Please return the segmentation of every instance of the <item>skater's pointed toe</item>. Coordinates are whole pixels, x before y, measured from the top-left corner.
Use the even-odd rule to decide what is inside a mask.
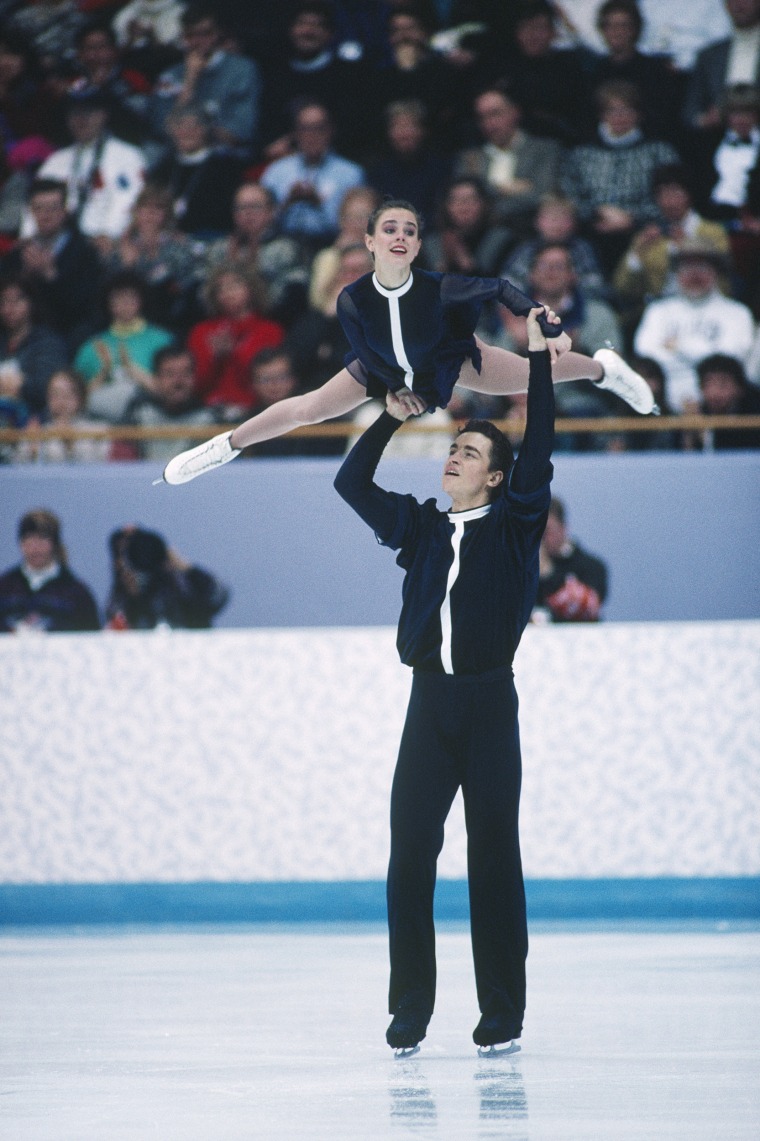
[[[602,378],[594,382],[597,387],[611,391],[627,403],[637,412],[644,415],[659,413],[651,388],[644,378],[628,365],[618,353],[609,348],[601,348],[594,353],[594,359],[600,363],[604,371]]]
[[[232,430],[214,437],[195,447],[179,454],[169,461],[163,472],[163,481],[170,485],[180,485],[230,461],[240,454],[240,450],[232,447],[231,442]]]

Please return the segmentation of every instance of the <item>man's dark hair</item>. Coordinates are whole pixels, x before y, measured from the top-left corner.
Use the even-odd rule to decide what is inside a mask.
[[[39,194],[48,193],[56,193],[61,196],[63,204],[66,204],[67,196],[68,192],[66,183],[56,179],[48,178],[38,178],[33,180],[29,188],[27,195],[28,201]]]
[[[651,193],[656,193],[662,186],[677,185],[690,194],[692,193],[692,178],[687,167],[680,163],[668,163],[656,168],[653,173],[651,181]]]
[[[153,356],[152,361],[152,371],[154,375],[158,373],[165,362],[171,359],[187,356],[194,360],[191,350],[187,347],[178,342],[167,345],[157,350]]]
[[[457,433],[457,437],[466,432],[473,432],[485,436],[490,442],[489,471],[501,471],[504,477],[502,485],[491,490],[491,499],[502,493],[507,484],[514,461],[514,453],[510,442],[501,430],[489,420],[481,419],[470,419]]]
[[[628,16],[633,23],[637,41],[640,37],[643,29],[643,18],[636,0],[606,0],[597,11],[596,20],[596,27],[601,31],[604,23],[608,16],[620,12]]]
[[[701,387],[707,375],[718,372],[725,373],[731,376],[740,388],[746,389],[748,382],[744,367],[738,359],[728,354],[716,353],[703,358],[696,366],[696,371]]]
[[[295,5],[290,13],[289,24],[293,24],[303,14],[315,15],[322,20],[327,28],[333,33],[336,28],[336,12],[334,4],[327,0],[303,0]]]
[[[181,26],[184,31],[206,20],[211,20],[217,28],[221,30],[219,12],[215,5],[204,0],[198,0],[198,2],[192,2],[187,5],[181,17]]]

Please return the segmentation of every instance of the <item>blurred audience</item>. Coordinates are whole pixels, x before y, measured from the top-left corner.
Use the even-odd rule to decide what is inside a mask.
[[[688,127],[700,130],[713,128],[719,125],[721,118],[721,106],[727,87],[737,83],[756,85],[760,82],[760,0],[723,0],[732,25],[731,33],[728,37],[708,44],[699,51],[691,71],[682,115]]]
[[[110,458],[111,442],[101,434],[97,436],[89,435],[76,438],[66,435],[66,432],[86,430],[92,432],[100,428],[102,433],[102,423],[85,416],[86,386],[79,374],[67,369],[61,369],[52,375],[47,385],[46,402],[42,417],[35,425],[47,429],[63,429],[63,435],[42,438],[32,432],[16,446],[14,459],[17,463],[34,463],[104,462]]]
[[[451,163],[449,155],[431,144],[425,106],[419,99],[406,99],[386,103],[384,110],[385,130],[383,142],[376,157],[367,163],[367,180],[380,196],[412,201],[424,219],[431,220],[441,200],[441,187],[447,183]]]
[[[539,582],[537,599],[532,618],[533,623],[595,622],[601,619],[603,606],[608,594],[608,570],[604,561],[582,548],[568,532],[565,503],[553,495],[539,553]]]
[[[538,250],[547,244],[562,243],[568,249],[579,286],[587,296],[608,300],[611,290],[603,274],[593,246],[578,234],[577,210],[571,200],[556,194],[548,194],[540,201],[534,223],[534,235],[519,243],[509,254],[499,271],[524,292],[528,290],[531,265]]]
[[[0,367],[15,368],[20,378],[20,397],[33,415],[41,414],[45,405],[47,384],[52,374],[68,364],[68,354],[63,340],[42,323],[33,282],[19,274],[0,279]]]
[[[101,628],[96,605],[90,589],[69,570],[66,552],[62,542],[60,519],[47,509],[34,509],[25,513],[19,521],[17,533],[21,556],[21,562],[0,576],[0,633],[30,633],[93,631]]]
[[[285,347],[263,348],[252,360],[250,374],[253,405],[258,412],[301,392],[302,387],[295,371],[291,354]],[[249,458],[261,458],[326,455],[342,454],[344,441],[342,437],[333,438],[286,435],[254,445],[244,450],[243,456]]]
[[[749,383],[742,363],[734,356],[724,353],[715,353],[701,360],[696,367],[699,385],[700,399],[694,410],[709,416],[731,416],[760,415],[760,388]],[[744,449],[760,447],[760,428],[742,428],[734,430],[717,428],[690,435],[691,443],[706,450]]]
[[[437,225],[425,235],[423,250],[425,264],[433,271],[471,276],[496,277],[513,241],[513,232],[508,226],[495,223],[492,214],[492,200],[479,178],[465,175],[454,179],[447,185]]]
[[[162,534],[131,524],[113,532],[109,540],[112,569],[112,584],[106,606],[106,628],[112,630],[152,630],[158,628],[181,629],[205,629],[211,627],[214,617],[226,606],[229,599],[229,590],[211,573],[189,562],[168,545]]]
[[[334,303],[334,280],[340,264],[342,253],[348,248],[363,244],[368,220],[373,210],[378,206],[380,199],[376,191],[368,186],[359,186],[348,189],[341,203],[339,218],[339,232],[334,242],[317,253],[311,265],[308,298],[309,305],[317,310]]]

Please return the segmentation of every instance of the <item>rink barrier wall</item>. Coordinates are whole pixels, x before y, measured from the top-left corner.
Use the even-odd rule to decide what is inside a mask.
[[[392,628],[35,635],[0,639],[0,897],[8,916],[102,916],[242,914],[328,917],[378,916],[388,855],[388,795],[412,675],[398,663]],[[515,662],[524,764],[521,833],[524,869],[533,905],[555,914],[668,911],[752,912],[760,872],[760,621],[528,627]],[[467,865],[463,810],[459,796],[453,806],[439,863],[440,903],[460,898]]]
[[[327,923],[386,922],[384,881],[340,882],[141,884],[50,884],[0,885],[0,927],[25,926],[220,923]],[[760,921],[760,877],[737,878],[557,880],[527,880],[526,891],[529,922],[552,921],[594,922],[701,921]],[[438,880],[435,901],[436,919],[441,922],[467,922],[469,918],[467,883],[463,880]]]

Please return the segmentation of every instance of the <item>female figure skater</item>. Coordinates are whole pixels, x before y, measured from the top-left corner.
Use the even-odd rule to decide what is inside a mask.
[[[526,316],[536,304],[505,279],[468,277],[411,269],[421,247],[420,218],[411,203],[391,199],[376,209],[368,221],[365,242],[374,259],[374,272],[366,274],[342,290],[337,310],[352,351],[346,356],[346,366],[319,389],[283,400],[236,427],[174,457],[163,471],[164,481],[175,486],[234,459],[244,447],[278,436],[298,427],[344,415],[370,398],[392,391],[412,414],[447,405],[455,383],[480,393],[506,395],[527,391],[529,362],[515,353],[487,345],[474,335],[482,303],[496,299],[516,314]],[[642,414],[657,411],[649,386],[611,349],[599,349],[592,358],[572,351],[569,336],[543,316],[540,323],[549,343],[553,382],[585,379],[614,392]]]

